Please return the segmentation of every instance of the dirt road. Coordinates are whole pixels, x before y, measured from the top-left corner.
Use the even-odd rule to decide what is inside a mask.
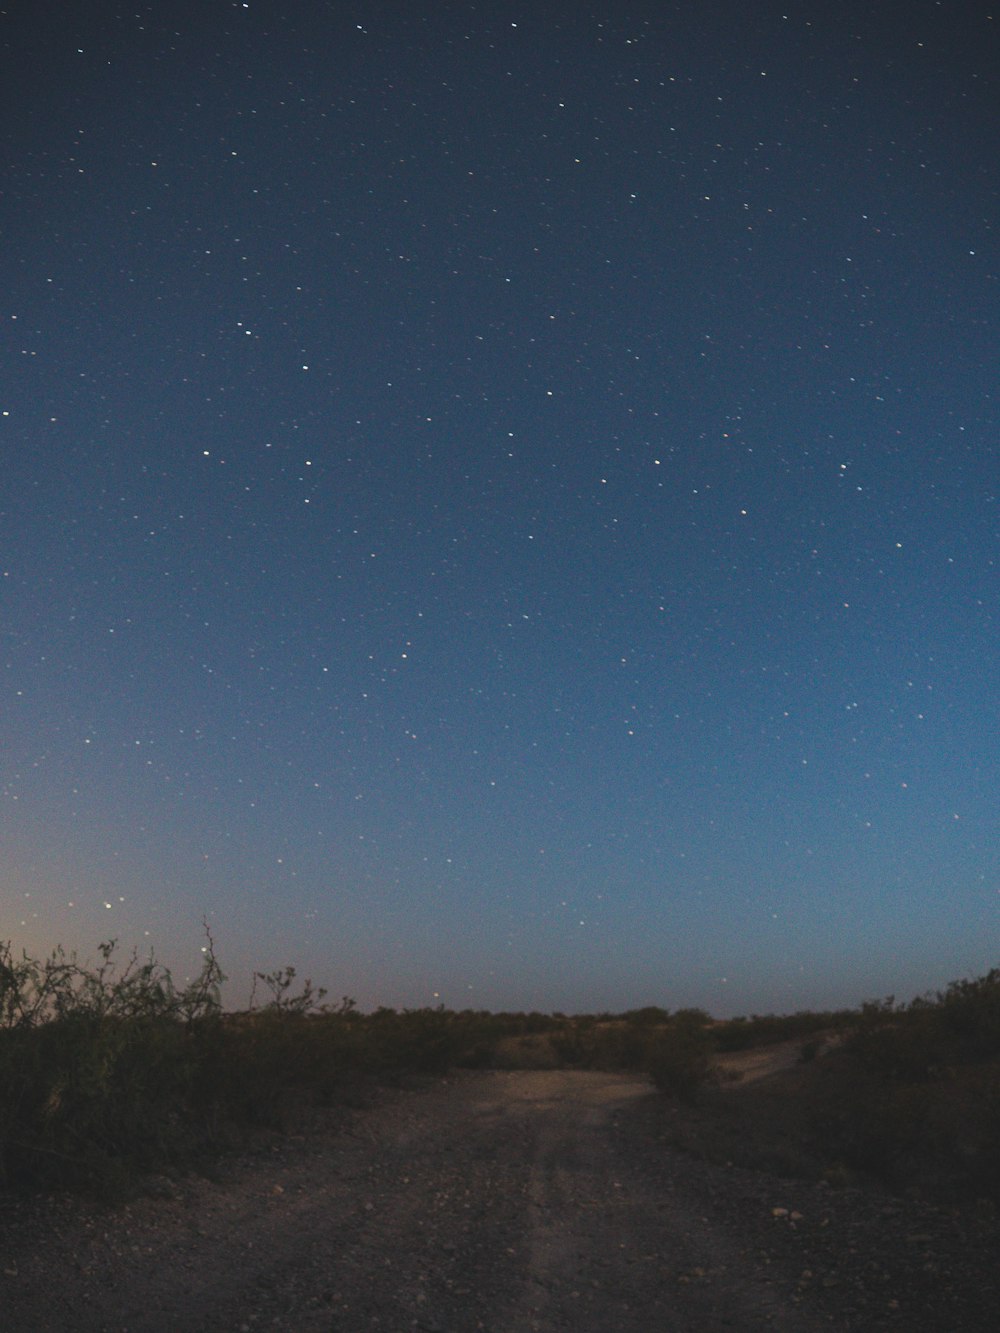
[[[9,1208],[0,1231],[0,1325],[6,1332],[225,1333],[268,1329],[291,1333],[360,1333],[364,1330],[517,1333],[562,1329],[583,1333],[710,1333],[714,1330],[970,1330],[991,1327],[995,1298],[982,1285],[988,1259],[943,1213],[897,1209],[895,1204],[706,1164],[670,1151],[657,1138],[665,1108],[644,1083],[620,1074],[542,1071],[462,1074],[423,1088],[386,1094],[376,1106],[324,1127],[227,1165],[219,1180],[164,1184],[160,1196],[108,1211],[61,1199]],[[971,1305],[955,1263],[981,1275]],[[949,1264],[947,1283],[926,1269]]]

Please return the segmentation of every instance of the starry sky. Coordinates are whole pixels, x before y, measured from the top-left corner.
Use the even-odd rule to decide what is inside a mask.
[[[253,970],[287,965],[361,1004],[587,1011],[696,1004],[718,1015],[849,1005],[893,992],[903,999],[1000,963],[998,577],[998,28],[988,4],[968,3],[507,3],[175,0],[8,3],[0,18],[3,151],[0,428],[0,936],[36,952],[61,944],[89,955],[109,936],[194,974],[208,921],[236,1004]]]

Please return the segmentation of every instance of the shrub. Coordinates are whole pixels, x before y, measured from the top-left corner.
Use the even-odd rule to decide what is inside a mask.
[[[0,947],[0,1182],[11,1184],[107,1185],[129,1171],[178,1154],[184,1139],[181,1110],[188,1105],[197,1080],[199,1054],[194,1029],[218,1021],[220,974],[210,940],[202,973],[192,985],[177,991],[168,973],[153,960],[140,964],[134,955],[121,970],[116,966],[114,941],[100,946],[101,963],[90,971],[59,950],[43,961],[14,957],[9,944]]]
[[[648,1051],[646,1069],[658,1090],[681,1101],[693,1102],[708,1076],[710,1067],[711,1039],[706,1029],[693,1022],[674,1023],[658,1034]]]

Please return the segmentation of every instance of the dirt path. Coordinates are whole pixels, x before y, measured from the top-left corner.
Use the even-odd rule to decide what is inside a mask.
[[[928,1250],[950,1245],[966,1265],[980,1263],[967,1235],[949,1236],[937,1213],[918,1219],[924,1231],[908,1242],[913,1213],[893,1218],[883,1203],[776,1181],[760,1172],[727,1171],[671,1152],[656,1139],[666,1109],[645,1084],[620,1074],[541,1071],[458,1075],[417,1091],[387,1093],[378,1106],[259,1153],[229,1164],[219,1182],[193,1180],[115,1211],[62,1200],[9,1208],[0,1230],[0,1326],[8,1333],[239,1333],[265,1329],[294,1333],[360,1333],[364,1330],[514,1333],[570,1329],[577,1333],[710,1333],[714,1330],[944,1329],[986,1329],[956,1284],[921,1278]],[[980,1279],[983,1311],[996,1311]]]

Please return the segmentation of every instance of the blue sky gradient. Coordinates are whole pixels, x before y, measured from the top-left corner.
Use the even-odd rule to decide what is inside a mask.
[[[288,964],[359,1003],[580,1011],[698,1004],[719,1015],[844,1005],[891,992],[907,996],[998,964],[998,484],[997,21],[984,6],[664,5],[118,4],[105,1],[6,17],[4,232],[0,639],[3,732],[1,936],[36,951],[117,937],[187,973],[197,968],[207,919],[238,1004],[253,970]]]

